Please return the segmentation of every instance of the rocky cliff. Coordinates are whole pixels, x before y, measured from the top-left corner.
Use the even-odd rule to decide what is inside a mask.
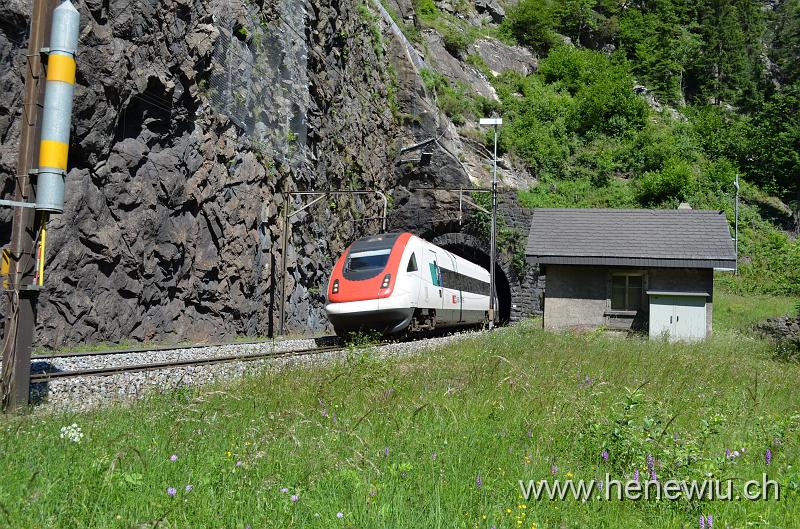
[[[223,335],[267,335],[273,322],[280,253],[282,190],[385,186],[394,177],[390,150],[397,133],[387,96],[389,77],[387,59],[354,2],[279,2],[274,4],[178,0],[159,1],[91,0],[78,4],[83,19],[65,212],[50,222],[46,288],[40,296],[37,335],[43,345],[113,340],[201,339]],[[311,310],[308,291],[323,284],[328,261],[297,255],[335,255],[353,235],[353,213],[373,204],[355,200],[335,223],[325,208],[295,224],[289,258],[290,325],[319,325],[319,308]],[[0,39],[0,135],[3,139],[2,170],[7,193],[15,160],[30,2],[14,0],[2,7]],[[269,44],[251,42],[255,25],[273,38]],[[255,92],[264,100],[248,102],[238,99],[243,91]],[[273,120],[282,136],[259,134]],[[268,117],[253,116],[257,104]],[[223,85],[226,76],[239,88]]]

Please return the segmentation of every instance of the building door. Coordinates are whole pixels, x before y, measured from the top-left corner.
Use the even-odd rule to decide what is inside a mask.
[[[655,295],[650,294],[650,303],[649,333],[651,337],[665,337],[671,341],[684,340],[690,341],[701,340],[706,337],[706,295],[686,295],[676,294],[672,295],[664,294]]]

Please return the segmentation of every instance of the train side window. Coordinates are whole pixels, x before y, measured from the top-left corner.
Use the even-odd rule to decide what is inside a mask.
[[[414,252],[413,254],[412,252],[407,268],[406,272],[414,272],[418,270]]]

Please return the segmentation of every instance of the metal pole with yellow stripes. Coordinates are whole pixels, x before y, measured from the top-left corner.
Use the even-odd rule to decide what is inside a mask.
[[[79,31],[79,14],[69,1],[58,4],[57,0],[34,0],[28,45],[24,106],[22,115],[17,170],[15,201],[1,201],[15,208],[10,247],[3,254],[0,272],[7,272],[1,284],[7,308],[3,337],[3,369],[0,378],[0,409],[11,411],[26,407],[29,400],[30,358],[36,314],[37,292],[43,281],[46,224],[49,214],[63,212],[64,188],[76,66],[75,56]],[[38,249],[33,249],[37,223],[40,236]],[[45,81],[41,56],[48,53]],[[35,170],[38,153],[39,169]],[[41,131],[38,143],[36,131]],[[34,256],[39,259],[34,267]],[[44,48],[49,39],[50,47]]]
[[[42,211],[63,213],[64,185],[66,174],[73,96],[76,74],[76,55],[79,32],[79,14],[71,2],[67,0],[60,4],[53,12],[50,48],[45,50],[48,54],[47,73],[39,154],[39,166],[36,209]]]

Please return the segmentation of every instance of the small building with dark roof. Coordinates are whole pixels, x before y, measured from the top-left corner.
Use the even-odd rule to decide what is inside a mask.
[[[611,209],[558,209],[538,208],[533,211],[531,228],[526,248],[526,259],[538,265],[545,276],[544,327],[549,329],[605,327],[609,329],[649,331],[650,336],[666,336],[672,339],[696,340],[710,337],[712,326],[713,288],[714,270],[735,270],[736,254],[725,212],[682,209],[675,210]]]

